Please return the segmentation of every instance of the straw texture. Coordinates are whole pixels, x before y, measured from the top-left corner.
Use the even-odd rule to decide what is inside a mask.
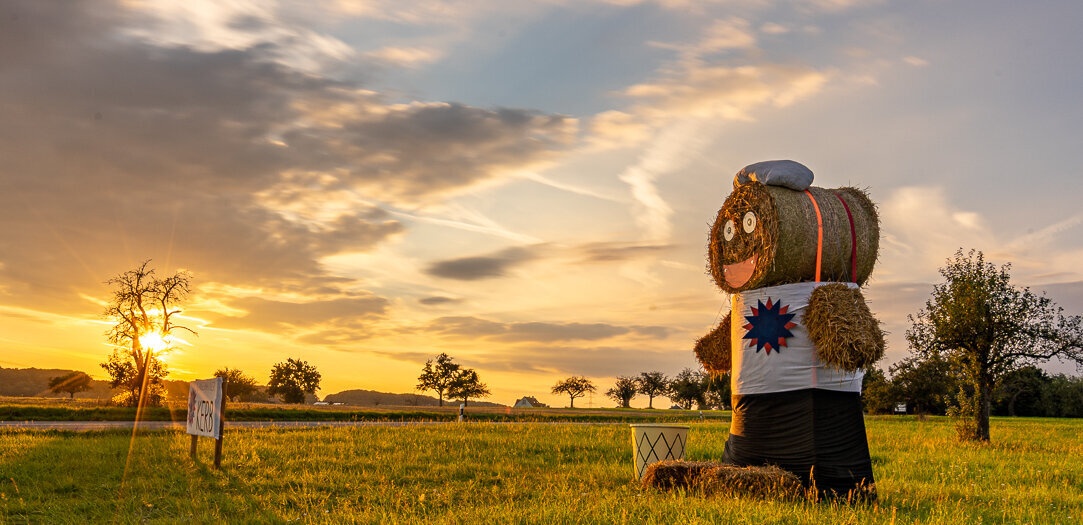
[[[706,371],[712,374],[722,374],[731,370],[731,344],[730,340],[731,316],[728,312],[719,325],[709,333],[697,340],[694,349],[695,355]]]
[[[710,495],[749,496],[763,498],[791,498],[804,496],[805,492],[798,477],[793,474],[775,466],[751,467],[739,467],[723,463],[678,461],[669,460],[652,464],[647,468],[642,483],[646,486],[663,490],[684,489]]]
[[[818,229],[816,210],[808,193],[754,182],[741,185],[733,191],[717,214],[709,236],[708,268],[718,286],[728,293],[781,284],[816,280]],[[831,189],[811,187],[807,190],[816,199],[823,225],[820,280],[864,283],[873,269],[878,254],[879,220],[875,206],[864,191],[850,187]],[[747,282],[738,287],[726,282],[723,266],[745,261],[755,256],[756,268]],[[752,211],[757,217],[757,227],[750,235],[738,228],[733,240],[725,241],[723,231],[726,221],[733,220],[738,226],[747,211]],[[852,269],[855,244],[856,248],[856,276]]]
[[[804,317],[804,323],[821,361],[835,368],[850,371],[866,368],[883,357],[885,347],[884,333],[870,310],[859,289],[851,289],[841,282],[817,287],[810,296]]]

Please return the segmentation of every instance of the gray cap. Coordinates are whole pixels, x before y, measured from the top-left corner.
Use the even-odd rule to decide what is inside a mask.
[[[787,187],[799,191],[803,191],[810,187],[813,181],[813,172],[803,164],[790,160],[773,160],[755,163],[747,166],[738,172],[734,180],[734,187],[754,181],[767,185]]]

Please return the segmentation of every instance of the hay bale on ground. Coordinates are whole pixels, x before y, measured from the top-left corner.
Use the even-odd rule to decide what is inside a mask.
[[[883,357],[885,347],[884,334],[859,290],[850,288],[846,284],[837,283],[818,287],[811,294],[804,318],[804,324],[808,330],[809,336],[816,348],[818,358],[829,366],[850,371],[866,368]]]
[[[763,498],[779,498],[784,499],[804,496],[805,491],[798,477],[791,473],[775,466],[749,467],[740,467],[723,463],[707,462],[665,461],[649,465],[643,480],[643,485],[665,490],[680,488],[699,492],[706,496],[713,495],[748,496]]]
[[[698,462],[678,460],[665,460],[648,465],[642,480],[642,485],[665,490],[670,490],[676,488],[690,488],[703,471],[716,467],[720,463],[708,462]]]

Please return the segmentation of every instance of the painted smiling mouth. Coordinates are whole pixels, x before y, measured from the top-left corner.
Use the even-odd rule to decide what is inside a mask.
[[[723,265],[723,270],[725,282],[730,286],[734,288],[739,288],[748,282],[755,270],[756,266],[756,256],[754,255],[747,260],[732,264]]]

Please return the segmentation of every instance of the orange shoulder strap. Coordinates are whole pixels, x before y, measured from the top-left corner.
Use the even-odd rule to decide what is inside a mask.
[[[817,202],[811,192],[806,189],[805,191],[813,205],[816,214],[817,224],[817,245],[816,260],[815,281],[820,283],[821,277],[822,253],[823,241],[823,224],[821,212]]]

